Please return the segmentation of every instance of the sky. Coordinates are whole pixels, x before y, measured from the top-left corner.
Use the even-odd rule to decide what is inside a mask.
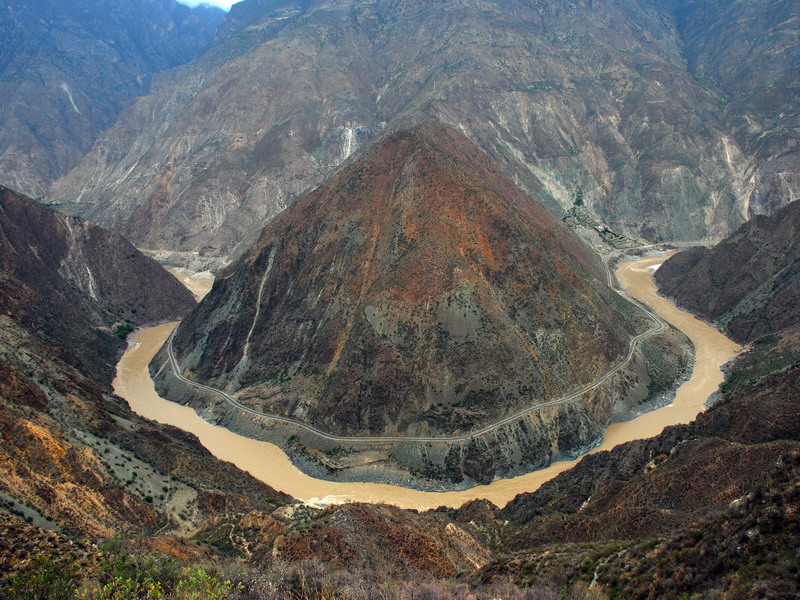
[[[194,7],[203,4],[217,6],[223,10],[228,11],[231,5],[241,0],[177,0],[182,4],[189,5],[187,6]]]

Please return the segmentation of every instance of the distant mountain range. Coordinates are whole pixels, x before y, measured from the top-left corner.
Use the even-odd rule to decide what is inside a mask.
[[[35,197],[45,196],[51,183],[74,167],[91,148],[102,132],[113,125],[126,105],[134,98],[150,92],[153,75],[192,59],[207,46],[223,16],[223,12],[215,8],[190,9],[174,0],[3,0],[0,4],[0,178],[0,184]]]
[[[791,1],[717,2],[622,0],[516,2],[511,0],[283,2],[249,0],[233,7],[210,50],[185,66],[165,74],[152,92],[132,105],[77,167],[46,194],[47,200],[126,233],[139,247],[197,251],[216,256],[240,253],[254,240],[261,226],[301,194],[319,185],[344,163],[383,136],[433,117],[462,131],[500,166],[506,175],[557,212],[572,205],[579,191],[587,204],[614,230],[652,240],[691,239],[726,236],[753,214],[772,211],[797,194],[797,4]]]

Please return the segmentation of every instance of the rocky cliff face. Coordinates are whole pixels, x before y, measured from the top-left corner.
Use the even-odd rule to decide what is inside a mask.
[[[748,214],[768,214],[798,198],[798,173],[800,169],[800,149],[797,143],[797,129],[800,124],[797,89],[800,72],[800,51],[797,44],[800,31],[800,6],[791,0],[734,2],[704,2],[697,0],[675,0],[673,9],[678,30],[684,42],[684,52],[689,70],[705,84],[716,88],[720,94],[720,106],[723,122],[747,157],[751,157],[748,176],[752,188],[748,200]]]
[[[627,355],[629,337],[637,330],[638,312],[607,287],[597,258],[590,254],[575,235],[491,167],[486,157],[459,133],[431,121],[414,130],[391,135],[319,189],[303,198],[272,222],[252,250],[218,278],[209,297],[181,323],[174,345],[183,367],[201,381],[235,392],[240,400],[258,409],[294,416],[333,432],[352,434],[451,434],[465,432],[541,400],[557,397],[594,380]]]
[[[195,305],[194,297],[177,280],[154,261],[144,256],[118,234],[100,228],[86,221],[57,213],[13,191],[0,186],[0,310],[62,353],[64,359],[98,381],[110,384],[126,333],[134,326],[178,319]]]
[[[35,197],[43,196],[51,183],[78,163],[81,157],[89,151],[100,133],[112,125],[130,98],[148,93],[152,76],[156,73],[191,60],[207,45],[223,15],[222,10],[209,8],[191,9],[173,0],[114,0],[108,3],[97,0],[5,0],[0,9],[0,36],[4,40],[0,52],[0,183]]]
[[[759,337],[800,324],[800,304],[796,301],[800,294],[800,202],[794,202],[769,217],[757,216],[737,230],[734,234],[712,249],[696,248],[678,254],[670,259],[657,271],[655,276],[661,290],[681,305],[706,318],[718,322],[735,340],[752,341]]]
[[[751,112],[725,106],[761,96],[770,78],[727,78],[725,91],[697,75],[732,62],[728,41],[742,34],[732,14],[640,0],[514,2],[507,0],[272,2],[250,0],[236,7],[220,30],[218,42],[205,56],[166,76],[152,94],[136,102],[74,171],[47,194],[51,202],[86,203],[72,208],[126,233],[141,247],[199,250],[210,256],[243,250],[262,224],[386,132],[411,125],[432,116],[461,130],[493,158],[514,181],[556,210],[571,205],[577,194],[616,230],[653,239],[689,239],[726,235],[748,217],[751,199],[768,171],[794,191],[794,180],[783,178],[782,149],[792,144],[791,119],[760,121],[750,129],[741,127]],[[763,31],[762,54],[792,66],[791,24],[779,24],[791,1],[763,8],[768,17],[749,19],[748,36]],[[710,19],[725,29],[715,39],[714,61],[706,61],[698,32]],[[788,67],[777,76],[788,103],[793,103],[796,71]],[[776,143],[762,153],[766,131]],[[765,73],[757,61],[749,63],[752,74]],[[757,201],[762,210],[778,201]],[[686,69],[689,50],[694,73]]]

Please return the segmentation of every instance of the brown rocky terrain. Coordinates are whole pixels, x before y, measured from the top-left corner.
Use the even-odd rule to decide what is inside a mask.
[[[153,261],[144,257],[119,235],[50,210],[29,199],[3,188],[0,192],[0,504],[3,514],[14,514],[36,526],[94,540],[120,534],[195,531],[223,513],[273,509],[291,499],[209,454],[192,435],[136,417],[124,401],[110,393],[110,378],[123,341],[112,332],[115,324],[133,325],[178,318],[195,303],[190,293]]]
[[[656,273],[655,278],[662,292],[698,315],[718,323],[733,338],[740,341],[753,341],[758,338],[800,324],[800,304],[797,300],[800,295],[800,202],[793,202],[770,217],[762,216],[755,217],[714,248],[695,248],[679,253],[668,260]]]
[[[467,433],[536,403],[560,397],[597,379],[626,357],[630,339],[649,325],[641,312],[608,288],[599,261],[570,230],[496,171],[485,156],[460,133],[430,121],[413,130],[389,136],[316,191],[304,197],[270,223],[253,249],[219,275],[210,294],[179,326],[173,344],[180,366],[193,379],[234,394],[239,402],[258,411],[286,415],[333,433],[355,436],[451,436]],[[625,412],[649,395],[646,364],[675,361],[667,356],[679,341],[667,336],[665,346],[651,345],[649,357],[626,365],[607,388],[570,403],[549,407],[484,438],[422,452],[404,447],[391,450],[392,457],[421,471],[436,471],[460,481],[465,473],[479,482],[522,464],[543,466],[556,456],[568,456],[594,443],[613,414]],[[164,369],[158,381],[163,394],[206,410],[244,434],[261,436],[253,418],[199,396]],[[165,361],[164,351],[153,360],[154,372]]]
[[[301,200],[267,226],[260,240],[241,260],[220,275],[205,302],[182,322],[173,343],[180,361],[199,380],[235,392],[242,401],[257,408],[297,416],[335,432],[377,434],[418,431],[422,424],[432,433],[464,431],[542,399],[556,397],[595,379],[624,357],[640,316],[605,285],[598,259],[586,251],[577,237],[500,175],[461,134],[431,122],[415,130],[392,135],[315,192]]]
[[[765,597],[790,598],[800,589],[800,578],[792,567],[796,554],[798,498],[797,491],[798,446],[800,371],[796,368],[768,376],[749,390],[728,394],[691,425],[672,427],[656,438],[624,444],[609,452],[589,456],[533,494],[522,494],[502,510],[477,506],[472,511],[487,515],[474,523],[504,550],[501,557],[478,573],[483,582],[511,574],[516,581],[536,585],[593,582],[610,597],[661,598],[702,593],[724,598],[746,598],[756,586]]]
[[[591,455],[532,494],[522,494],[502,510],[485,501],[473,501],[457,510],[443,509],[420,514],[381,506],[357,505],[334,506],[321,511],[293,509],[293,525],[282,534],[259,542],[260,531],[274,531],[274,521],[264,520],[207,530],[208,539],[224,542],[231,536],[251,551],[249,561],[263,569],[276,569],[275,564],[306,565],[307,590],[328,584],[328,590],[345,589],[347,572],[384,581],[447,579],[457,573],[473,582],[473,593],[509,578],[543,597],[542,586],[571,590],[574,598],[661,598],[704,593],[719,598],[747,598],[755,588],[765,597],[791,598],[800,588],[796,564],[798,498],[797,489],[800,419],[800,368],[796,367],[770,375],[745,391],[727,393],[693,424],[672,427],[656,438],[623,444],[610,452]],[[306,590],[304,598],[324,598]],[[450,598],[441,590],[433,598]],[[288,511],[273,514],[288,517]]]
[[[432,116],[462,131],[524,189],[558,211],[570,206],[580,192],[587,205],[617,232],[654,239],[693,239],[727,235],[753,212],[772,210],[797,193],[791,160],[794,123],[791,110],[756,103],[757,98],[780,96],[788,107],[796,104],[795,2],[758,3],[758,9],[704,9],[705,3],[632,0],[514,2],[509,0],[270,2],[247,0],[232,11],[209,52],[183,68],[168,73],[152,93],[136,102],[78,166],[48,192],[48,199],[124,232],[140,247],[198,251],[213,257],[243,252],[265,222],[387,132],[408,127]],[[731,72],[746,37],[759,40],[757,57],[746,64],[748,79]],[[780,186],[791,192],[781,198],[766,190]]]
[[[342,570],[357,568],[398,575],[423,574],[442,580],[485,565],[491,560],[491,553],[468,528],[444,515],[428,515],[424,519],[412,511],[403,511],[390,506],[359,504],[351,504],[340,507],[332,507],[317,515],[305,526],[287,533],[275,541],[272,552],[276,552],[281,559],[294,562],[301,560],[316,559]]]
[[[30,527],[7,515],[0,520],[0,574],[10,577],[3,590],[18,599],[44,587],[43,598],[70,598],[79,585],[143,584],[151,574],[162,579],[166,598],[177,598],[176,581],[203,575],[182,566],[199,564],[236,582],[221,599],[344,598],[556,598],[568,592],[575,598],[659,598],[702,593],[723,598],[747,598],[755,588],[763,597],[790,598],[800,589],[796,566],[798,497],[797,490],[800,367],[796,365],[762,377],[740,390],[731,385],[716,404],[692,425],[672,427],[656,438],[629,443],[608,452],[589,456],[533,494],[523,494],[502,510],[480,500],[457,509],[422,513],[361,504],[330,507],[322,511],[286,502],[286,498],[206,454],[191,436],[137,418],[120,402],[53,355],[53,351],[5,316],[0,319],[1,411],[0,461],[3,510],[32,522]],[[786,330],[777,341],[741,356],[730,371],[751,373],[787,351],[795,335]],[[128,532],[138,538],[119,549],[104,545],[102,553],[75,536],[102,536],[110,531]],[[156,532],[166,524],[174,535],[139,538],[139,533]],[[69,534],[42,531],[59,526]],[[503,583],[509,578],[527,590]]]
[[[223,14],[219,9],[205,8],[191,9],[173,0],[158,2],[146,0],[5,0],[0,13],[0,37],[4,40],[0,52],[0,183],[34,197],[42,197],[51,183],[77,164],[90,149],[101,133],[112,125],[130,99],[148,92],[154,74],[191,60],[209,43]]]
[[[214,515],[241,506],[267,507],[269,502],[284,502],[285,497],[209,454],[193,436],[134,416],[127,404],[61,360],[56,349],[46,346],[7,316],[2,316],[0,324],[0,435],[1,497],[4,509],[21,515],[37,525],[89,538],[106,538],[118,533],[151,532],[158,529],[191,531]],[[209,493],[219,496],[215,504],[205,501]]]
[[[86,221],[57,213],[9,189],[0,187],[0,310],[59,352],[66,361],[99,382],[110,383],[128,331],[136,326],[178,319],[196,304],[192,294],[154,261],[144,256],[120,235],[100,228]]]

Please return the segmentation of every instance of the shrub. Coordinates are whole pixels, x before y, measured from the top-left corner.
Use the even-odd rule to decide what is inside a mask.
[[[24,571],[10,577],[4,591],[8,600],[67,600],[72,598],[73,591],[80,580],[77,569],[74,565],[59,564],[46,554],[39,554],[34,556],[30,563]]]

